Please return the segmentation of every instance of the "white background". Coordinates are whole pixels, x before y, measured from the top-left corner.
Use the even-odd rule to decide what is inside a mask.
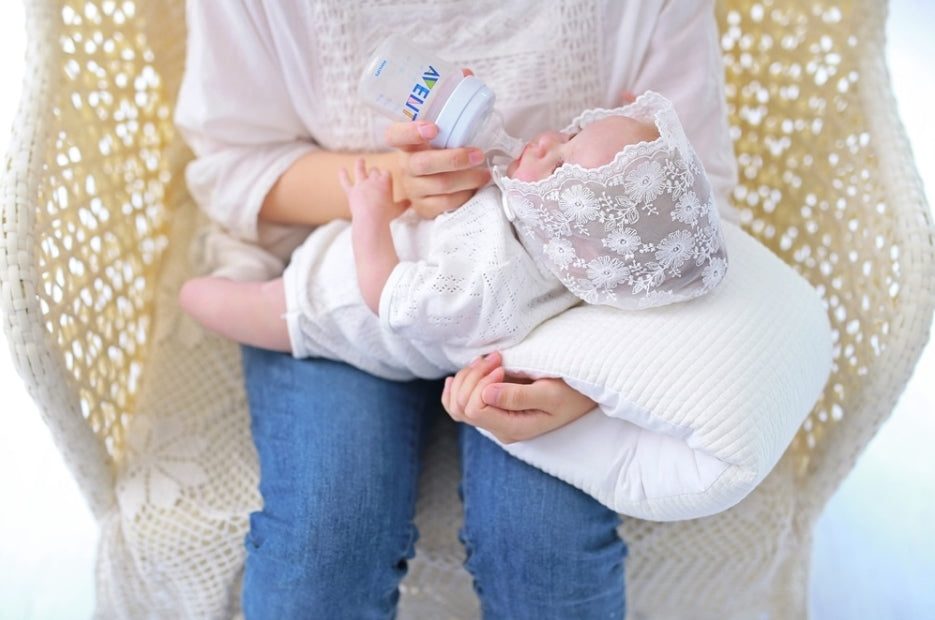
[[[816,620],[884,619],[935,620],[935,459],[931,456],[935,432],[935,345],[929,346],[897,409],[829,505],[817,527],[813,564],[812,607]],[[12,367],[6,342],[0,333],[0,495],[0,620],[61,620],[89,618],[93,607],[93,570],[96,527],[76,487],[51,444],[50,437]],[[930,0],[891,0],[888,55],[901,114],[911,136],[919,168],[931,195],[935,185],[935,78],[934,3]],[[5,150],[21,77],[24,45],[23,10],[20,0],[1,0],[0,23],[0,153]]]

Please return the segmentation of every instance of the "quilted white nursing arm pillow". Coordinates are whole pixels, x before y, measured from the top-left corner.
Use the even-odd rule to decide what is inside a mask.
[[[512,454],[580,488],[623,515],[662,521],[696,518],[724,511],[748,495],[776,464],[821,393],[830,372],[832,355],[831,329],[823,303],[809,282],[734,224],[724,223],[730,266],[726,278],[714,292],[691,301],[653,309],[628,312],[600,306],[578,306],[543,324],[521,343],[503,352],[505,368],[534,377],[557,376],[598,402],[599,408],[569,425],[535,439],[503,446]]]

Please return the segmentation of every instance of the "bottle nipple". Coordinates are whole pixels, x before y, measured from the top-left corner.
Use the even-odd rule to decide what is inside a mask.
[[[499,155],[514,159],[520,155],[525,145],[524,141],[505,132],[502,127],[496,127],[491,133],[486,146],[486,151],[488,155]]]
[[[502,118],[498,112],[493,111],[487,119],[475,144],[483,149],[488,165],[502,164],[511,162],[519,156],[525,147],[524,141],[509,134],[504,130]]]

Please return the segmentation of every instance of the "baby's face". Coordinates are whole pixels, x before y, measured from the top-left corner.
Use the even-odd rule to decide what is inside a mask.
[[[659,135],[655,127],[625,116],[610,116],[589,124],[576,134],[566,134],[555,131],[544,132],[529,142],[520,155],[507,167],[507,177],[529,182],[539,181],[551,175],[557,168],[566,163],[572,163],[587,168],[597,168],[612,161],[615,155],[627,145],[656,139]]]

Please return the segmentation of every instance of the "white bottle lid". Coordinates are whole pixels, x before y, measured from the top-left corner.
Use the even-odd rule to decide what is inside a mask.
[[[431,142],[432,146],[439,148],[452,148],[470,145],[493,111],[495,95],[482,81],[473,76],[466,76],[456,87],[444,104],[435,121],[439,131],[438,135]]]

